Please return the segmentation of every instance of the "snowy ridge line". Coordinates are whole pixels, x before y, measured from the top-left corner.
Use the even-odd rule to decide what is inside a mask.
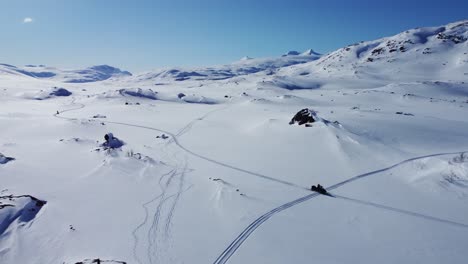
[[[202,155],[195,152],[187,148],[181,144],[178,140],[176,135],[168,131],[152,127],[134,124],[122,122],[113,121],[105,120],[100,120],[100,122],[105,123],[121,125],[151,130],[156,131],[167,134],[172,137],[174,143],[180,148],[186,152],[190,154],[199,158],[220,166],[228,168],[254,176],[268,180],[286,185],[302,189],[306,189],[304,187],[290,182],[278,179],[265,175],[255,172],[250,171],[222,162],[213,159]],[[61,111],[62,113],[70,111],[77,110],[84,108],[84,104],[80,104],[79,103],[80,107]],[[54,114],[55,117],[68,120],[76,120],[76,118],[70,118],[57,115],[59,114]],[[73,99],[72,103],[76,104]]]
[[[432,216],[406,210],[393,207],[389,206],[361,200],[357,199],[333,194],[333,197],[336,198],[364,205],[371,206],[381,209],[394,212],[424,219],[438,222],[455,226],[459,227],[468,228],[468,224],[461,223]]]
[[[223,251],[213,263],[216,264],[225,264],[243,243],[258,227],[275,214],[276,214],[293,206],[299,204],[315,197],[319,196],[319,193],[313,193],[287,203],[275,208],[259,217],[238,235],[234,241]],[[355,176],[347,180],[337,183],[325,189],[329,190],[333,190],[351,182],[383,172],[413,161],[426,158],[440,156],[462,154],[468,151],[460,151],[458,152],[452,152],[431,154],[407,159],[385,168],[369,172]],[[441,222],[453,224],[464,227],[468,227],[468,225],[458,223],[446,220],[419,214],[390,207],[382,206],[389,210],[402,212],[416,216],[422,216]],[[380,205],[369,203],[369,205],[380,206]],[[351,202],[354,199],[348,198]]]

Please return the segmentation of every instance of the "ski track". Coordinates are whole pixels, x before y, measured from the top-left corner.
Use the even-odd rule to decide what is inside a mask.
[[[261,216],[254,221],[245,229],[236,238],[218,257],[213,263],[216,264],[222,264],[227,262],[230,258],[253,232],[262,224],[274,215],[293,206],[304,202],[320,195],[319,193],[312,193],[277,207]],[[448,155],[454,155],[468,152],[466,151],[462,151],[458,152],[450,152],[433,154],[411,158],[400,162],[388,167],[355,176],[349,179],[333,185],[325,189],[333,190],[351,182],[383,172],[388,171],[394,168],[413,161],[425,158]],[[458,223],[433,217],[423,215],[390,207],[386,207],[386,209],[402,212],[416,216],[423,216],[440,222],[451,223],[459,226],[468,227],[468,225]],[[369,205],[380,206],[380,205],[369,203]],[[350,197],[349,201],[353,201]]]
[[[267,180],[285,185],[296,188],[305,189],[304,187],[284,180],[278,179],[262,174],[254,172],[221,162],[202,155],[195,152],[187,148],[179,142],[176,136],[172,133],[167,131],[152,127],[133,124],[121,122],[111,121],[101,121],[104,123],[114,124],[121,125],[138,128],[146,129],[156,131],[167,134],[173,138],[173,142],[180,148],[186,152],[192,155],[211,163],[247,174],[261,178]]]
[[[185,158],[182,171],[180,174],[179,182],[177,192],[174,198],[166,218],[165,225],[164,234],[166,239],[169,237],[170,231],[171,222],[178,202],[183,191],[184,182],[187,169],[187,161]]]
[[[165,220],[164,229],[165,238],[169,237],[172,218],[174,214],[177,203],[184,191],[183,189],[185,176],[187,169],[187,161],[185,157],[182,166],[178,165],[169,172],[161,176],[159,183],[162,193],[154,197],[150,200],[142,204],[145,214],[143,221],[131,232],[134,240],[133,255],[138,264],[143,264],[137,252],[139,241],[137,232],[148,223],[149,215],[149,210],[148,206],[158,200],[160,200],[154,213],[151,221],[151,225],[148,232],[148,241],[147,256],[150,263],[156,263],[156,259],[159,247],[158,246],[159,233],[161,216],[165,204],[174,197],[173,202],[169,204],[170,209]],[[76,118],[71,118],[60,116],[60,114],[67,112],[81,109],[85,107],[85,104],[76,103],[76,98],[72,98],[71,105],[77,105],[79,106],[69,109],[63,110],[53,115],[55,117],[67,120],[79,120]],[[177,175],[181,175],[176,193],[169,195],[168,192],[172,185],[171,184]],[[187,132],[189,129],[196,121],[201,120],[215,111],[210,111],[210,112],[199,118],[190,122],[190,124],[184,127],[183,131]],[[169,176],[164,185],[163,182],[164,178]],[[177,164],[178,159],[173,155],[174,160]],[[167,144],[163,147],[166,148]],[[182,171],[180,167],[183,167]]]
[[[222,162],[213,159],[202,155],[195,152],[189,149],[180,143],[176,135],[168,131],[152,127],[134,124],[129,123],[106,120],[99,120],[103,123],[114,124],[132,127],[145,129],[150,130],[157,131],[161,133],[164,133],[172,137],[174,143],[180,148],[186,152],[194,156],[214,164],[234,170],[247,174],[261,178],[267,180],[285,185],[296,188],[305,189],[305,188],[294,183],[272,177],[262,174],[244,169]],[[62,117],[56,114],[53,115],[57,117],[68,120],[76,120],[76,118],[72,118]],[[84,107],[84,105],[81,107],[75,109],[65,110],[61,112],[66,112],[80,109]]]
[[[167,191],[173,179],[178,173],[178,168],[172,173],[171,173],[164,186],[160,184],[162,190],[161,199],[154,214],[151,226],[148,233],[148,248],[147,252],[150,263],[156,263],[152,260],[157,257],[158,246],[157,242],[158,236],[158,231],[160,226],[159,221],[160,223],[161,211],[162,213],[164,203],[176,194],[167,196]]]
[[[190,122],[185,126],[177,132],[176,137],[179,138],[190,130],[193,126],[196,123],[203,120],[212,114],[226,109],[230,107],[229,105],[227,106],[226,106],[212,110],[208,112],[202,116],[195,119]],[[174,137],[170,139],[169,143],[172,143],[174,138]]]
[[[142,205],[143,209],[144,209],[145,215],[143,222],[139,225],[132,231],[132,235],[134,239],[134,241],[133,254],[135,259],[138,263],[142,264],[141,260],[138,256],[137,251],[137,249],[139,241],[137,234],[138,231],[147,223],[149,216],[149,212],[148,205],[154,202],[159,199],[162,195],[162,194],[156,196],[152,199],[146,202]],[[167,176],[171,174],[176,170],[174,169],[169,172],[165,174],[162,175],[159,182],[160,182]]]

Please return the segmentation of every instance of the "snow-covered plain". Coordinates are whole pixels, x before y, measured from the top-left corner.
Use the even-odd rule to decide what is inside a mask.
[[[0,237],[0,263],[211,263],[466,263],[468,256],[468,92],[468,20],[439,27],[414,29],[388,38],[355,44],[322,56],[312,51],[290,52],[280,58],[258,59],[247,58],[229,65],[190,69],[163,69],[134,75],[109,66],[97,66],[82,70],[61,70],[44,66],[24,66],[0,65]],[[294,114],[304,108],[314,109],[317,121],[308,127],[288,124]],[[119,149],[103,149],[104,135],[110,131],[125,144]],[[334,197],[320,195],[308,189],[317,182],[326,187]]]

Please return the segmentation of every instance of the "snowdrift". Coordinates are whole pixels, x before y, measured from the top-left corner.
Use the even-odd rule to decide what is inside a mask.
[[[64,88],[57,87],[53,87],[48,89],[37,91],[39,92],[27,93],[23,93],[21,96],[28,99],[41,100],[50,99],[56,97],[66,97],[72,95],[72,92]]]
[[[21,228],[30,222],[34,220],[34,219],[46,202],[29,195],[6,195],[2,194],[0,197],[0,238],[4,233],[11,232],[15,232],[17,229]]]

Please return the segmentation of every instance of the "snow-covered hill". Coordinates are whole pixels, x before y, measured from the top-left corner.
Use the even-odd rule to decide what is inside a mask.
[[[111,66],[105,65],[94,66],[80,70],[63,70],[52,67],[48,67],[43,65],[27,65],[23,67],[18,67],[7,64],[0,64],[0,76],[11,75],[22,77],[30,77],[40,79],[44,79],[69,83],[81,83],[101,81],[114,77],[114,78],[119,77],[131,76],[131,73],[127,71],[122,71],[119,69]]]
[[[293,65],[305,63],[319,59],[321,55],[311,50],[309,50],[301,54],[297,52],[285,55],[278,58],[265,58],[255,59],[247,56],[242,58],[238,61],[227,65],[209,67],[189,68],[177,68],[156,70],[137,75],[135,76],[133,81],[139,82],[144,81],[158,82],[177,81],[196,80],[194,81],[209,80],[224,80],[239,76],[243,76],[261,72],[268,75],[272,75],[279,69]]]
[[[288,69],[284,70],[286,75],[311,73],[311,78],[321,77],[326,78],[334,78],[373,79],[391,81],[409,80],[413,81],[447,79],[461,81],[468,79],[467,65],[468,61],[468,21],[466,20],[442,26],[412,29],[393,36],[371,41],[356,43],[332,52],[313,62],[298,66],[293,73]]]
[[[108,66],[99,66],[81,70],[63,70],[42,66],[18,67],[2,64],[0,70],[0,264],[74,263],[335,263],[465,263],[467,258],[468,230],[468,105],[467,20],[438,27],[413,29],[391,37],[351,45],[322,56],[311,50],[302,53],[292,52],[278,58],[258,59],[247,58],[224,66],[159,70],[133,75]],[[308,123],[290,122],[297,112],[304,108]],[[309,189],[316,184],[324,185],[331,196],[322,195]]]

